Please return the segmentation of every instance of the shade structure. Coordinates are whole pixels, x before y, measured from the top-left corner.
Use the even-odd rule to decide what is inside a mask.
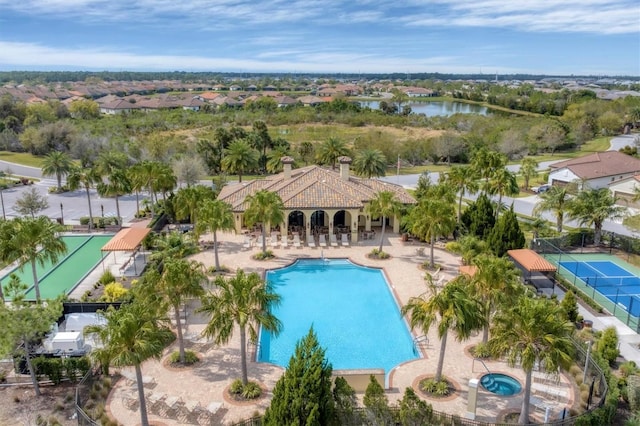
[[[526,270],[529,272],[555,272],[557,268],[551,263],[534,251],[529,249],[515,249],[507,252],[511,258],[519,264]]]
[[[150,233],[151,229],[147,228],[125,228],[120,231],[106,244],[102,247],[101,251],[134,251],[138,248],[145,237]]]

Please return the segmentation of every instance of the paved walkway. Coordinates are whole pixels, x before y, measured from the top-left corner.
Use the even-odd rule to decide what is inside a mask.
[[[217,346],[199,336],[206,323],[205,317],[188,316],[186,333],[189,346],[201,355],[202,362],[195,367],[177,370],[168,368],[164,365],[165,358],[175,347],[168,348],[161,361],[150,361],[143,365],[143,376],[153,377],[155,382],[147,390],[153,394],[179,397],[184,401],[206,407],[213,402],[223,402],[223,407],[215,417],[216,424],[226,424],[250,417],[257,412],[263,412],[268,405],[274,385],[283,372],[281,367],[249,361],[249,378],[259,382],[267,389],[266,398],[250,404],[238,405],[224,400],[224,390],[232,381],[240,376],[239,337],[237,332],[227,346]],[[275,248],[276,259],[264,262],[250,259],[259,249],[243,249],[243,236],[231,234],[219,235],[221,264],[233,269],[241,267],[248,271],[260,271],[285,265],[300,257],[349,258],[358,263],[383,268],[390,279],[396,297],[401,304],[425,291],[424,273],[418,266],[428,258],[417,253],[422,244],[401,242],[396,234],[386,237],[385,250],[393,255],[393,259],[381,261],[370,260],[365,256],[379,241],[365,241],[349,247],[329,248]],[[467,409],[467,386],[469,379],[481,377],[486,371],[482,363],[474,362],[467,349],[481,339],[479,335],[465,342],[457,342],[452,335],[448,340],[444,370],[447,377],[457,383],[460,390],[453,398],[442,400],[429,400],[434,409],[464,416]],[[435,373],[440,344],[434,329],[428,335],[431,344],[424,350],[424,358],[400,365],[390,374],[388,396],[392,403],[402,398],[405,388],[412,385],[418,377]],[[481,390],[478,402],[477,419],[493,422],[501,410],[517,408],[521,405],[521,396],[499,397]],[[126,408],[122,396],[131,391],[131,385],[121,380],[110,397],[109,408],[115,419],[122,424],[135,424],[139,422],[139,411]],[[562,376],[560,382],[544,384],[555,389],[563,396],[546,401],[558,411],[563,407],[572,404],[574,392],[566,377]],[[442,274],[450,279],[457,275],[459,258],[442,250],[435,250],[436,262],[442,266]],[[524,374],[519,370],[510,368],[503,362],[487,362],[486,366],[492,371],[508,373],[524,381]],[[205,251],[193,257],[208,266],[213,264],[213,251]],[[178,425],[178,421],[150,414],[151,418],[168,425]],[[533,411],[542,420],[542,411]]]

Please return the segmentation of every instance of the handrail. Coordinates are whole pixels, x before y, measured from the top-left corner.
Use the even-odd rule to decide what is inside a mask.
[[[472,373],[474,370],[475,362],[476,360],[480,362],[484,367],[489,374],[491,374],[491,372],[486,365],[482,359],[477,357],[474,357],[472,363]]]

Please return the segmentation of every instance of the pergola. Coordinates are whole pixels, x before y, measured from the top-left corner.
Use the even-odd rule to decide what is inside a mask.
[[[548,278],[549,273],[553,273],[557,270],[556,266],[534,251],[530,249],[516,249],[507,251],[508,255],[523,269],[528,273],[528,277],[525,281],[531,283],[532,273],[536,272],[541,273]]]
[[[123,251],[126,252],[132,252],[131,258],[120,268],[125,269],[129,262],[133,259],[134,270],[136,268],[135,263],[135,256],[139,249],[144,238],[150,233],[151,229],[147,228],[124,228],[117,233],[110,241],[101,248],[101,252],[113,252],[115,257],[115,252]],[[103,254],[103,261],[105,256]],[[137,275],[137,270],[135,272]]]

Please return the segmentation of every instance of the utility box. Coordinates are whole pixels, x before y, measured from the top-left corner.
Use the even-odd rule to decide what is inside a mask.
[[[81,332],[58,332],[54,337],[51,342],[52,350],[56,351],[60,350],[64,352],[71,352],[81,350],[84,348],[84,341],[83,336]]]

